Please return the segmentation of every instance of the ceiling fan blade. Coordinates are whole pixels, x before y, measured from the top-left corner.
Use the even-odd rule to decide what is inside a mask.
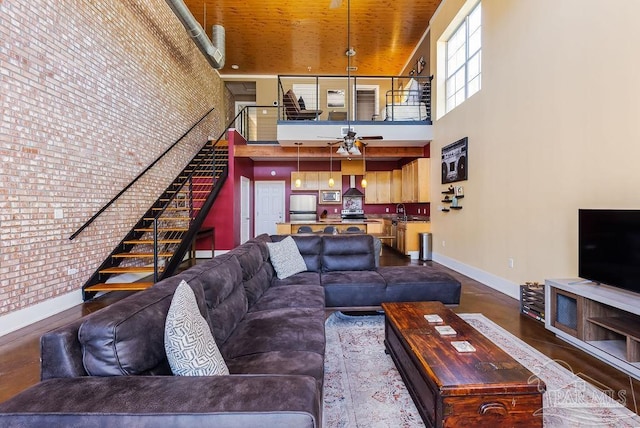
[[[361,140],[382,140],[383,138],[383,136],[363,136],[358,138]]]
[[[332,9],[335,9],[340,7],[342,4],[342,0],[331,0],[330,6],[328,6]]]

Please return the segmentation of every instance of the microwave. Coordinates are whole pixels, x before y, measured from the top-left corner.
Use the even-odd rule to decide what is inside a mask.
[[[331,203],[341,203],[341,191],[339,190],[321,190],[319,191],[320,195],[320,203],[328,204]]]

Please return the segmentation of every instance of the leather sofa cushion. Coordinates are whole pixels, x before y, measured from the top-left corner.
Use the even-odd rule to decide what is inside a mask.
[[[385,301],[386,291],[386,283],[381,275],[375,271],[335,271],[333,272],[327,272],[322,274],[322,282],[325,292],[325,303],[327,307],[378,306]]]
[[[186,280],[191,286],[200,285],[204,291],[204,295],[213,332],[216,342],[220,346],[224,343],[248,310],[248,299],[242,281],[243,274],[242,269],[236,256],[232,254],[223,254],[212,259],[201,265],[196,274]]]
[[[460,282],[447,273],[422,266],[386,266],[378,268],[379,274],[383,277],[387,284],[386,295],[386,301],[439,301],[445,304],[459,304],[460,300],[461,286]]]
[[[86,372],[93,376],[143,375],[152,374],[171,374],[164,349],[164,330],[166,317],[176,286],[184,277],[179,275],[161,282],[152,287],[113,304],[87,317],[80,327],[78,333],[78,338],[82,348],[83,362]],[[198,300],[204,301],[203,290],[196,284],[190,284]],[[207,318],[206,310],[203,315]]]
[[[373,237],[369,235],[353,235],[338,236],[323,236],[322,269],[323,272],[341,271],[352,271],[375,270],[375,259]]]
[[[292,236],[305,262],[308,271],[313,272],[320,272],[321,268],[321,255],[323,248],[323,237],[319,235],[276,235],[272,237],[273,242],[278,242],[287,237],[288,236]]]
[[[250,308],[249,312],[286,308],[317,308],[324,309],[325,305],[324,290],[319,284],[311,285],[296,284],[296,285],[272,287],[265,291],[260,299],[254,306]]]
[[[301,272],[287,278],[281,279],[274,276],[272,280],[271,287],[276,287],[294,285],[315,285],[319,286],[321,283],[320,278],[321,274],[317,272]]]
[[[254,354],[277,351],[285,352],[292,351],[304,351],[313,352],[324,355],[325,344],[324,327],[325,313],[323,308],[285,308],[247,313],[243,320],[239,323],[225,344],[221,346],[221,352],[226,360]]]
[[[320,426],[321,402],[316,379],[310,376],[277,375],[206,376],[198,377],[164,376],[131,376],[97,377],[88,376],[77,378],[51,379],[37,384],[14,397],[0,404],[0,419],[3,427],[188,427],[192,428],[217,427],[284,427],[311,428]]]
[[[265,261],[259,243],[247,243],[236,248],[227,253],[235,255],[242,269],[242,279],[248,301],[249,308],[258,300],[269,286],[274,271],[268,267]]]

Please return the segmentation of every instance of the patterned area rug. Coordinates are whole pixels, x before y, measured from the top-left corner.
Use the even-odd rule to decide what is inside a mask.
[[[350,316],[334,312],[326,322],[327,345],[325,367],[323,426],[327,428],[388,427],[424,427],[422,420],[390,356],[384,352],[384,316]],[[512,356],[546,383],[547,391],[543,397],[544,427],[640,427],[640,418],[621,404],[628,400],[636,400],[631,391],[610,391],[602,384],[603,392],[573,373],[561,362],[553,361],[480,314],[459,314],[462,318]]]

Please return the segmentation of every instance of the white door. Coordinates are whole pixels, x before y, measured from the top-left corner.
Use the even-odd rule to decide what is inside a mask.
[[[276,223],[285,221],[285,181],[255,181],[255,235],[257,236],[263,233],[272,234],[276,234]]]
[[[243,176],[240,177],[241,183],[241,205],[240,212],[241,210],[240,233],[240,243],[242,244],[250,239],[250,227],[251,223],[250,210],[250,180]]]
[[[378,120],[379,92],[379,85],[357,85],[356,90],[355,99],[357,114],[356,120],[363,120],[367,121],[374,120]]]

